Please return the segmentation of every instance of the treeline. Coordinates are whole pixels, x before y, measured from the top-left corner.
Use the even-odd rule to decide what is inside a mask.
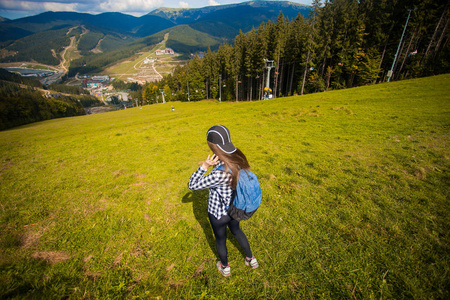
[[[49,89],[59,92],[68,94],[79,95],[89,95],[89,91],[78,86],[70,86],[63,84],[56,83],[52,83],[49,87]]]
[[[124,90],[137,91],[142,88],[141,87],[137,82],[129,82],[125,83],[124,81],[116,79],[112,82],[112,86],[117,90]]]
[[[128,91],[129,99],[129,101],[134,103],[137,100],[140,105],[142,105],[142,85],[141,85],[136,82],[127,82],[127,83],[121,80],[117,79],[112,82],[112,85],[116,91],[117,90]]]
[[[6,70],[7,69],[0,68],[0,80],[14,82],[16,83],[28,85],[28,86],[41,88],[43,87],[41,83],[36,78],[28,77],[23,77],[17,74],[12,73]]]
[[[41,91],[36,90],[35,87],[42,88],[42,86],[36,79],[24,78],[0,68],[0,130],[6,129],[30,123],[56,118],[82,115],[86,114],[84,108],[103,105],[96,97],[89,95],[73,95],[51,94],[44,96]]]
[[[196,56],[185,65],[175,69],[174,73],[157,82],[150,83],[143,87],[143,96],[144,102],[154,103],[161,98],[160,90],[164,89],[165,100],[198,100],[208,98],[218,98],[221,94],[221,100],[243,100],[262,99],[267,82],[275,97],[317,92],[353,87],[387,81],[445,73],[450,71],[449,59],[450,51],[448,28],[449,14],[449,0],[342,0],[326,1],[322,4],[320,0],[315,0],[310,16],[306,19],[299,15],[293,20],[288,20],[281,12],[276,22],[263,23],[257,28],[245,34],[241,32],[235,39],[234,45],[221,45],[217,51],[213,52],[209,50],[202,59]]]
[[[77,100],[71,97],[61,97],[48,99],[42,95],[42,93],[31,88],[20,88],[17,84],[4,82],[0,82],[0,130],[2,130],[30,123],[56,118],[81,115],[85,114],[83,107]]]

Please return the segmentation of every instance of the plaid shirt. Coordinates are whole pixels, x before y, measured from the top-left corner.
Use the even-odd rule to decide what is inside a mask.
[[[229,185],[229,183],[232,175],[225,171],[217,170],[219,166],[225,164],[222,162],[218,163],[207,176],[203,176],[207,171],[201,166],[191,175],[188,187],[191,190],[199,190],[209,188],[208,212],[214,215],[219,220],[223,215],[227,215],[227,206],[229,206],[233,191]]]

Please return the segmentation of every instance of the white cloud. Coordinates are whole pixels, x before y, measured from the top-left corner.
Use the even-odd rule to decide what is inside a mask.
[[[179,2],[178,4],[180,8],[189,8],[189,4],[188,3],[183,1],[179,1]]]
[[[132,13],[136,15],[148,13],[155,8],[160,7],[164,0],[55,0],[51,1],[39,0],[0,0],[0,10],[5,12],[9,11],[24,12],[33,15],[47,11],[71,11],[92,13],[109,12],[115,12]]]
[[[213,6],[222,5],[220,3],[214,0],[209,0],[208,2],[209,6]]]
[[[76,3],[52,2],[51,1],[47,2],[23,1],[7,0],[0,0],[0,6],[2,10],[6,10],[29,11],[46,11],[50,10],[57,11],[70,11],[75,9]]]
[[[148,12],[152,9],[158,7],[162,4],[162,0],[109,0],[100,2],[98,6],[102,11],[125,12],[138,12],[136,11]]]
[[[63,3],[47,2],[42,3],[42,4],[45,11],[75,11],[76,5],[77,4],[71,3]]]

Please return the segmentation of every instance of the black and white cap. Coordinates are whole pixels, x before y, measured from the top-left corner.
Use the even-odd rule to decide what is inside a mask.
[[[215,125],[210,128],[207,133],[207,141],[217,145],[220,149],[229,154],[233,153],[236,151],[236,147],[232,144],[230,137],[230,133],[228,129],[224,126],[220,125]]]

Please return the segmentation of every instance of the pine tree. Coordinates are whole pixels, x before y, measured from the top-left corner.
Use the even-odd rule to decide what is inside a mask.
[[[307,53],[304,69],[303,79],[302,82],[301,95],[303,95],[307,73],[309,66],[308,67],[311,58],[311,54],[313,50],[314,38],[314,28],[316,20],[316,18],[319,13],[321,2],[320,0],[314,0],[313,2],[313,6],[312,19],[310,25],[310,32],[308,40],[308,44]]]

